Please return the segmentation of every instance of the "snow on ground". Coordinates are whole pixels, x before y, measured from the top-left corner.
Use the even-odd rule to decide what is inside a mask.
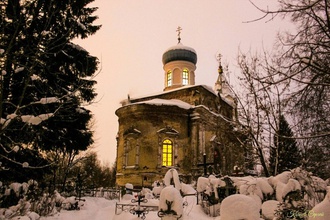
[[[86,200],[80,210],[75,210],[69,211],[65,210],[61,210],[61,212],[51,217],[41,217],[41,220],[89,220],[93,219],[98,220],[140,220],[137,215],[133,215],[127,211],[120,212],[117,216],[115,213],[116,202],[119,200],[108,200],[104,198],[98,197],[84,197],[85,201]],[[188,202],[188,206],[185,206],[183,212],[183,217],[179,220],[212,220],[216,218],[207,216],[199,205],[196,204],[196,197],[185,197],[184,200]],[[157,211],[150,211],[146,216],[146,220],[161,220],[157,215]]]
[[[70,211],[61,209],[63,210],[53,216],[47,217],[41,217],[41,219],[39,220],[88,220],[92,219],[99,220],[109,220],[113,218],[109,217],[114,215],[115,209],[116,200],[108,200],[104,198],[100,197],[84,197],[85,201],[81,207],[80,210],[70,210]]]
[[[155,199],[152,194],[152,190],[144,188],[140,192],[134,191],[133,184],[126,184],[126,193],[118,200],[109,200],[102,197],[83,197],[84,202],[79,200],[80,210],[73,210],[69,211],[64,208],[70,204],[67,209],[71,208],[76,202],[75,197],[64,198],[57,191],[53,197],[54,201],[46,204],[51,205],[58,200],[62,202],[62,210],[50,217],[41,217],[40,220],[88,220],[92,219],[101,220],[139,220],[143,216],[132,215],[133,212],[147,207],[152,208],[146,216],[147,220],[157,220],[161,219],[158,215],[166,216],[161,220],[169,220],[168,215],[173,214],[183,215],[179,220],[236,220],[240,219],[251,220],[260,220],[260,209],[263,218],[268,220],[275,219],[275,212],[282,218],[297,216],[317,220],[330,220],[330,187],[326,181],[313,176],[309,173],[297,168],[288,172],[284,172],[276,176],[267,178],[253,177],[225,177],[219,180],[212,175],[208,178],[202,177],[198,178],[197,187],[197,192],[201,193],[198,198],[209,199],[203,202],[204,210],[197,203],[196,190],[190,185],[179,182],[177,171],[172,169],[165,175],[163,184],[155,184],[158,192],[159,199]],[[29,210],[30,202],[21,199],[17,205],[0,210],[0,219],[7,219],[3,216],[14,216],[13,220],[28,220],[31,213]],[[9,187],[10,192],[17,194],[21,188],[26,192],[29,184],[12,183]],[[26,216],[16,216],[17,209]],[[44,203],[36,203],[41,205],[38,210],[42,210]],[[141,206],[135,201],[140,198]],[[117,203],[126,208],[118,208]],[[182,199],[181,194],[187,195]],[[30,182],[30,186],[37,185]],[[233,188],[236,192],[231,192]],[[211,217],[205,213],[210,213]]]

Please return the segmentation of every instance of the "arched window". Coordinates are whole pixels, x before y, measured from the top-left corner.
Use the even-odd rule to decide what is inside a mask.
[[[167,139],[166,138],[163,142],[162,151],[162,166],[172,166],[173,160],[173,144],[171,140]]]
[[[167,73],[167,76],[166,74],[167,80],[166,78],[167,82],[167,86],[171,86],[172,84],[172,72],[170,69]]]
[[[182,84],[184,85],[188,85],[189,83],[189,73],[188,69],[184,69],[182,73]]]

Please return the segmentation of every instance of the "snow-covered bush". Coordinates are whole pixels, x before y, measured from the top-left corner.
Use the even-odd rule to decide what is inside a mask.
[[[197,181],[197,192],[200,193],[204,193],[210,196],[211,194],[214,190],[212,186],[209,178],[203,177],[199,177]]]
[[[307,208],[306,203],[303,198],[302,193],[300,190],[294,190],[289,192],[284,196],[283,201],[279,201],[279,205],[277,210],[275,210],[275,215],[277,220],[287,220],[285,219],[290,218],[294,217],[297,220],[304,220],[305,218],[306,217],[302,215],[307,212]],[[286,185],[291,185],[289,180],[289,183]],[[285,193],[285,189],[283,194],[284,195]]]
[[[212,205],[218,204],[220,202],[226,197],[229,195],[237,193],[236,192],[236,188],[233,184],[233,182],[230,178],[226,176],[219,179],[212,175],[211,175],[207,178],[203,177],[199,177],[197,183],[197,191],[201,196],[202,200],[209,202],[211,206]]]
[[[196,192],[202,195],[209,195],[198,202],[197,203],[207,215],[225,220],[235,220],[239,219],[254,220],[282,220],[293,219],[297,220],[326,219],[330,216],[330,191],[325,198],[325,193],[327,189],[327,182],[299,168],[297,168],[271,177],[256,177],[252,176],[236,177],[227,176],[218,178],[212,175],[208,177],[199,177],[194,189],[191,185],[182,183],[176,170],[170,169],[164,177],[163,181],[158,181],[154,182],[152,191],[144,189],[140,192],[147,196],[152,192],[153,195],[160,194],[160,196],[158,216],[163,219],[174,218],[185,218],[187,212],[184,195],[196,195]],[[237,193],[232,195],[228,192]],[[194,201],[196,205],[196,197]]]
[[[219,195],[218,191],[219,187],[223,187],[227,185],[226,184],[223,180],[219,179],[212,175],[211,174],[208,178],[204,177],[199,177],[197,181],[197,191],[199,195],[198,197],[199,199],[198,203],[200,204],[203,209],[205,213],[211,216],[218,216],[220,213],[220,209],[219,202],[220,202]],[[221,198],[223,196],[221,195],[220,195]]]
[[[181,184],[178,173],[176,169],[171,169],[167,171],[164,177],[164,182],[165,186],[169,186],[172,185],[177,189],[180,191],[181,189]]]
[[[140,192],[143,197],[147,199],[153,199],[154,197],[151,189],[147,188],[142,188],[141,192]]]
[[[268,200],[263,203],[261,207],[263,217],[267,220],[272,220],[275,218],[276,210],[277,212],[279,205],[280,207],[280,202],[276,200]]]
[[[301,169],[302,168],[297,168],[290,171],[286,171],[274,177],[270,177],[268,180],[270,184],[271,184],[275,191],[275,198],[279,203],[278,207],[275,211],[275,215],[277,220],[282,220],[289,218],[294,218],[298,220],[307,219],[309,214],[312,212],[308,211],[313,208],[316,204],[320,203],[323,199],[326,191],[326,182],[320,178],[314,176],[310,173]]]
[[[133,190],[134,188],[133,184],[129,183],[126,183],[125,186],[125,193],[122,197],[123,200],[130,200],[134,198],[133,194]]]
[[[250,197],[245,195],[237,194],[235,195],[231,195],[224,199],[221,204],[220,212],[221,220],[235,220],[239,219],[252,220],[259,220],[260,218],[260,213],[259,215],[260,208],[259,206],[255,204],[254,200]]]
[[[57,207],[61,207],[63,202],[64,202],[65,198],[66,197],[61,196],[61,195],[56,189],[54,192],[53,198],[54,196],[55,206]]]
[[[320,220],[325,220],[329,219],[330,215],[330,186],[328,186],[327,193],[323,201],[318,204],[310,211],[309,210],[308,217],[309,215],[309,220],[315,219]]]
[[[258,178],[256,179],[257,181],[257,185],[260,189],[263,195],[263,200],[267,200],[271,198],[271,197],[274,193],[274,189],[269,183],[266,178]]]
[[[62,204],[62,208],[66,210],[79,210],[81,206],[83,206],[82,202],[81,204],[79,199],[78,201],[76,198],[77,197],[72,196],[70,197],[65,198]]]
[[[76,202],[75,197],[67,199],[62,196],[55,190],[53,194],[46,193],[42,193],[38,186],[38,182],[31,180],[26,183],[12,183],[7,186],[2,186],[2,190],[0,192],[0,219],[23,219],[36,220],[40,218],[40,216],[46,216],[53,215],[63,208],[68,210],[77,209],[81,206],[80,205],[77,200]]]
[[[239,194],[244,195],[252,199],[254,205],[261,212],[264,219],[271,220],[283,220],[294,215],[294,218],[307,220],[309,211],[314,207],[324,206],[328,200],[324,199],[327,186],[327,182],[318,177],[313,176],[312,174],[299,168],[296,168],[268,178],[264,177],[255,177],[251,176],[237,177],[228,177],[237,189]],[[215,197],[214,202],[219,201],[222,207],[219,213],[215,212],[217,214],[223,217],[223,212],[222,214],[224,200],[222,200],[218,189],[222,188],[227,190],[226,185],[225,177],[219,178],[212,176],[207,177],[199,177],[197,183],[197,191],[207,196],[207,198],[209,209],[204,208],[204,204],[203,200],[201,204],[206,213],[209,214],[210,208],[214,206],[212,198]],[[229,197],[228,193],[224,198]],[[314,206],[319,203],[322,205]]]
[[[327,190],[327,182],[320,178],[315,176],[311,173],[301,169],[302,168],[296,168],[291,171],[295,179],[299,181],[300,184],[304,193],[304,198],[308,204],[309,208],[313,207],[317,204],[321,202],[323,200]]]
[[[183,195],[196,195],[197,191],[193,188],[193,186],[188,184],[182,183],[181,184],[181,188]]]
[[[165,186],[167,186],[165,188],[161,189],[160,195],[159,206],[158,216],[160,217],[173,216],[178,219],[182,216],[183,212],[183,208],[184,204],[182,195],[187,194],[195,194],[196,192],[192,187],[186,184],[182,183],[181,184],[177,170],[173,169],[169,169],[171,170],[168,170],[164,177],[163,181]],[[162,186],[159,184],[157,184],[157,188],[158,187]]]
[[[178,217],[182,216],[183,212],[183,199],[181,195],[179,190],[172,185],[168,185],[170,186],[167,186],[161,191],[159,205],[159,216],[172,215],[178,216]]]
[[[161,192],[164,187],[165,187],[163,183],[159,181],[155,181],[152,186],[153,186],[152,191],[153,195],[155,195],[153,196],[157,198],[159,197]]]

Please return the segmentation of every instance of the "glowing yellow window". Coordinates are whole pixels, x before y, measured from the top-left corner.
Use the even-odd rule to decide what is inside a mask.
[[[167,86],[171,86],[172,84],[172,72],[170,69],[167,73]]]
[[[173,150],[173,146],[172,141],[171,141],[167,139],[163,141],[163,145],[162,158],[162,166],[172,166]]]
[[[189,78],[188,69],[184,69],[182,73],[182,84],[184,85],[188,85],[189,81]]]

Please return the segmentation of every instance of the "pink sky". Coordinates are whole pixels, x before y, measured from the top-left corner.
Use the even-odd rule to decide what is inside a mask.
[[[258,18],[263,15],[247,0],[151,0],[96,0],[92,5],[100,8],[95,14],[99,16],[98,24],[102,24],[101,30],[94,35],[77,43],[85,48],[93,55],[98,57],[101,63],[99,73],[96,79],[98,83],[96,87],[98,95],[96,102],[89,107],[95,116],[96,123],[94,127],[95,133],[95,149],[98,153],[100,159],[111,164],[115,161],[116,153],[116,136],[118,128],[117,118],[114,111],[120,107],[119,102],[126,98],[128,93],[132,97],[146,95],[162,91],[164,83],[163,76],[162,54],[168,48],[178,43],[176,30],[178,26],[182,26],[181,39],[182,43],[195,49],[198,57],[196,73],[196,84],[204,84],[213,87],[217,76],[217,62],[215,57],[217,53],[221,52],[223,62],[228,63],[233,79],[239,72],[236,68],[236,59],[239,48],[243,51],[260,49],[263,47],[271,49],[277,32],[286,28],[284,23],[278,17],[273,21],[266,22],[265,20],[251,23],[244,22]],[[256,4],[262,7],[273,4],[274,0],[253,0]]]

